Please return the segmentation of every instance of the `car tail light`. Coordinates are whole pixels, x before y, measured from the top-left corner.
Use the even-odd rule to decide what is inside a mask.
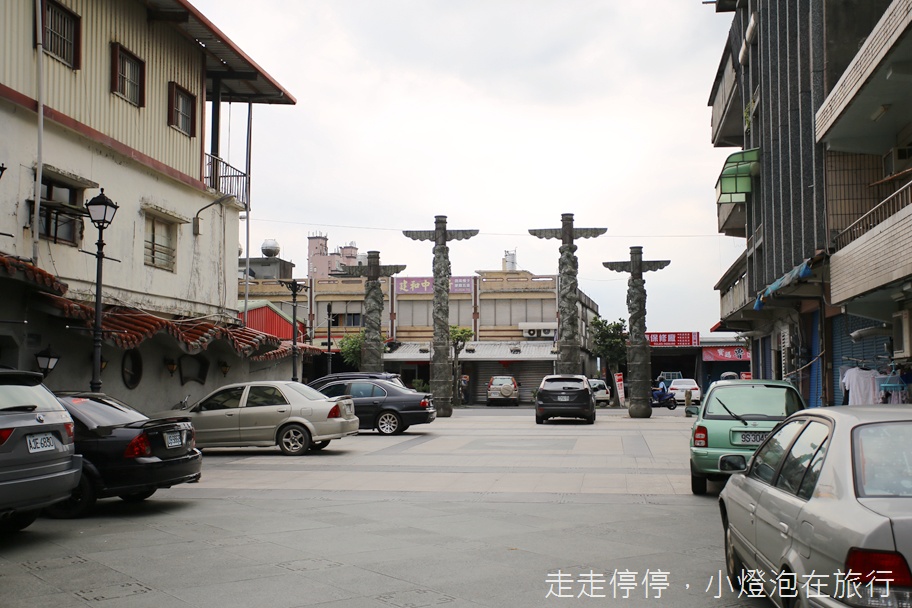
[[[67,436],[71,438],[74,437],[74,426],[75,426],[73,422],[68,422],[66,423],[65,424],[65,429]]]
[[[0,445],[6,442],[11,435],[14,429],[9,428],[7,429],[0,429]]]
[[[428,399],[424,398],[419,404],[421,408],[427,409],[429,407],[430,403]]]
[[[906,561],[902,554],[889,551],[875,551],[856,548],[851,548],[846,559],[846,572],[852,572],[861,583],[873,582],[876,586],[879,580],[885,584],[888,580],[891,587],[912,587],[912,574]]]
[[[327,416],[328,419],[337,418],[341,418],[341,411],[337,403],[331,409]]]
[[[693,443],[694,447],[707,447],[708,443],[708,432],[706,427],[702,426],[698,426],[694,429],[693,436]]]
[[[145,456],[149,456],[152,454],[151,445],[148,435],[145,433],[141,433],[131,440],[124,452],[124,458],[133,458]]]

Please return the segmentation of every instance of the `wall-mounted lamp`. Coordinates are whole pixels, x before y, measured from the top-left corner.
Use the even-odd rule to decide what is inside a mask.
[[[222,360],[218,363],[221,372],[222,370],[223,376],[227,376],[228,371],[230,370],[230,366],[226,361]]]
[[[100,365],[100,369],[103,370],[106,368],[108,362],[107,359],[102,356],[101,358]],[[93,355],[90,355],[89,359],[91,363],[92,361],[93,363],[94,359]]]
[[[164,358],[164,364],[166,368],[172,377],[177,369],[177,364],[175,360],[170,358]]]
[[[878,121],[881,117],[883,117],[892,106],[889,104],[884,104],[878,106],[873,112],[870,116],[870,121],[874,122]]]
[[[39,369],[45,377],[53,370],[59,361],[60,358],[58,354],[54,353],[51,349],[50,345],[47,346],[49,347],[35,354],[36,361]]]
[[[7,168],[5,165],[6,164],[0,164],[0,177],[1,179],[3,175]]]

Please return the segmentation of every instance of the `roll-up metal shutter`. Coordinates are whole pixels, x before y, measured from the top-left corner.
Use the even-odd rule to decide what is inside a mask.
[[[853,342],[850,335],[854,331],[880,325],[880,321],[849,315],[841,315],[832,319],[833,369],[833,387],[834,403],[838,405],[843,404],[843,396],[844,390],[841,385],[842,371],[847,368],[857,365],[865,364],[873,368],[887,365],[889,361],[889,354],[886,349],[891,339],[887,336],[873,336]]]
[[[820,353],[819,333],[820,310],[813,312],[811,321],[812,325],[810,343],[810,357],[813,362],[810,366],[809,382],[810,380],[808,407],[818,407],[826,404],[822,403],[823,365],[823,361],[817,357]]]
[[[477,363],[477,371],[478,377],[475,389],[474,403],[483,405],[486,401],[488,380],[493,376],[509,375],[514,377],[520,384],[520,401],[529,404],[532,400],[532,391],[537,389],[543,377],[554,373],[554,361],[547,360],[545,361],[515,361],[508,368],[496,361],[482,361]]]

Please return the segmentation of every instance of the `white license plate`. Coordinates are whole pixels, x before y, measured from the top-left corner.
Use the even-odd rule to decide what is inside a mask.
[[[164,432],[167,447],[170,448],[180,447],[182,444],[182,437],[180,431],[175,431],[171,432]]]
[[[740,432],[740,442],[744,444],[757,445],[761,443],[765,439],[768,434],[767,432]]]
[[[52,433],[40,433],[26,436],[27,445],[30,453],[35,453],[53,450],[57,447]]]
[[[566,395],[558,395],[556,400],[562,402],[566,402],[570,401],[570,396]]]

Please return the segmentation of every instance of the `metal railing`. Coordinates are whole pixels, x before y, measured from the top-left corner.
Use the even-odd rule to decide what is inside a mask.
[[[912,203],[912,182],[910,182],[852,223],[834,238],[834,246],[837,251],[868,232],[881,223]]]
[[[233,195],[243,206],[248,207],[247,190],[248,175],[242,171],[232,166],[220,158],[206,153],[204,180],[207,185],[223,195]]]

